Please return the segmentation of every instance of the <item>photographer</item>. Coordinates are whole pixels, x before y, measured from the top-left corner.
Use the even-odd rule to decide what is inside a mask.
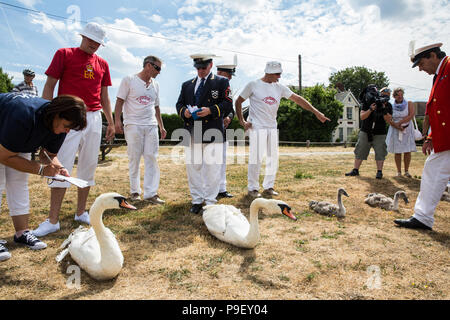
[[[353,170],[345,174],[347,176],[358,176],[360,167],[363,160],[367,160],[371,146],[374,149],[377,168],[376,179],[382,179],[382,170],[385,158],[388,153],[387,146],[385,141],[387,132],[386,126],[386,122],[391,122],[392,110],[392,106],[389,101],[391,90],[388,88],[383,88],[379,93],[375,85],[370,85],[362,91],[359,98],[363,105],[360,113],[361,123],[361,128],[358,136],[358,140],[354,150],[355,156],[354,166]]]

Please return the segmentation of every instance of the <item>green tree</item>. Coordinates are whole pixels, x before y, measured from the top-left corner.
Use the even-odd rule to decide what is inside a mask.
[[[13,89],[14,86],[11,81],[14,78],[12,77],[10,78],[8,74],[3,72],[2,68],[0,66],[0,93],[4,93],[9,92]]]
[[[375,84],[379,90],[380,89],[389,85],[389,80],[384,72],[379,72],[371,70],[365,67],[359,66],[355,66],[344,69],[331,74],[329,78],[330,86],[334,88],[340,83],[344,86],[344,88],[351,91],[358,100],[359,96],[362,90],[370,84]]]
[[[290,100],[286,99],[282,99],[278,112],[278,119],[279,139],[282,141],[304,141],[308,140],[318,142],[326,142],[331,141],[333,132],[338,125],[338,120],[343,112],[344,105],[335,99],[336,89],[326,88],[322,85],[317,84],[316,86],[303,89],[302,96],[312,104],[317,109],[326,115],[330,120],[322,123],[318,120],[312,112],[305,110]],[[297,93],[299,91],[292,90]]]

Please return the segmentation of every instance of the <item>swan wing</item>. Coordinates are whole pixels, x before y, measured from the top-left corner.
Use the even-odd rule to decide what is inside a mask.
[[[240,210],[230,205],[226,205],[220,204],[222,205],[208,205],[203,207],[203,212],[202,217],[205,224],[210,232],[219,233],[224,233],[226,229],[227,221],[227,217],[236,215],[240,214]]]
[[[240,210],[230,205],[209,205],[204,207],[203,215],[203,219],[209,231],[220,240],[227,242],[231,242],[243,238],[248,234],[249,228],[249,224],[247,220]]]
[[[95,233],[92,227],[88,231],[80,233],[75,234],[69,247],[69,252],[72,258],[82,269],[86,269],[91,265],[99,263],[101,258],[100,247],[95,234]]]

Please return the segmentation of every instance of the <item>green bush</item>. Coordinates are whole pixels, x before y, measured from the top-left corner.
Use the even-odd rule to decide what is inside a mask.
[[[0,66],[0,93],[5,93],[9,92],[13,89],[14,85],[13,86],[12,81],[13,77],[10,77],[6,72],[5,74]]]

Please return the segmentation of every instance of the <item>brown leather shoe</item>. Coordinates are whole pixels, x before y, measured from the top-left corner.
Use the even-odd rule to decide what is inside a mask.
[[[263,194],[273,196],[277,196],[280,194],[273,189],[274,188],[270,188],[265,190],[264,189]]]
[[[157,195],[153,196],[154,197],[143,199],[150,202],[151,202],[151,203],[160,205],[165,204],[165,201],[160,199],[158,195]]]

